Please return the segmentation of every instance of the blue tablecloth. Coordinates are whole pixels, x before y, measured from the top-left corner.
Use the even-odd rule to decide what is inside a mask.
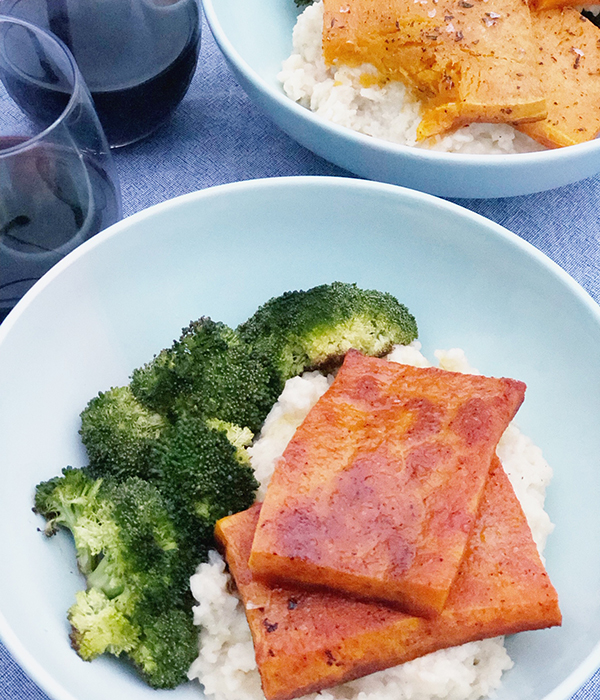
[[[232,77],[205,24],[199,64],[190,90],[171,121],[146,141],[116,152],[115,157],[122,187],[124,216],[178,195],[219,184],[254,178],[299,175],[351,175],[317,157],[296,143],[276,127],[252,104]],[[460,204],[505,226],[541,250],[561,266],[585,288],[596,301],[600,303],[600,176],[570,186],[530,196],[495,200],[455,200]],[[30,681],[0,643],[0,700],[47,700],[47,696]],[[600,671],[575,696],[576,700],[600,699]]]

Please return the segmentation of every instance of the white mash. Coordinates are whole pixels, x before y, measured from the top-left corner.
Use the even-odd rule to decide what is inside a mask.
[[[198,604],[194,609],[194,622],[200,626],[199,655],[189,671],[189,677],[200,681],[209,700],[264,700],[254,656],[253,644],[242,604],[235,594],[222,557],[213,550],[208,563],[201,564],[191,580],[191,590]],[[438,651],[410,662],[307,696],[311,700],[474,700],[488,695],[500,686],[502,673],[513,665],[500,637]],[[259,499],[264,495],[275,461],[282,453],[306,414],[328,387],[333,379],[312,371],[290,380],[266,420],[259,439],[249,450],[257,478],[261,484]],[[500,441],[497,452],[518,496],[540,551],[553,527],[544,509],[544,494],[552,474],[539,449],[511,423]],[[448,370],[476,373],[468,364],[462,351],[457,349],[435,353],[440,367]],[[395,348],[387,359],[427,367],[429,363],[420,351],[420,344],[416,342],[408,346]]]
[[[360,83],[360,74],[377,72],[373,66],[365,65],[358,68],[343,66],[329,68],[325,64],[322,53],[323,2],[319,1],[307,7],[299,17],[293,31],[293,53],[284,62],[279,77],[286,95],[329,121],[365,134],[400,144],[450,152],[481,154],[503,154],[546,150],[541,144],[506,124],[471,124],[444,136],[417,143],[416,133],[420,118],[420,104],[400,81],[392,81],[383,86],[362,87]]]

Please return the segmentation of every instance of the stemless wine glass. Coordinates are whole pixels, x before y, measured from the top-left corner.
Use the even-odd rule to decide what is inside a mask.
[[[126,145],[147,136],[168,119],[187,91],[197,63],[200,39],[199,0],[0,0],[0,12],[27,20],[54,33],[68,46],[75,58],[93,98],[97,112],[110,145],[114,147]]]
[[[121,202],[117,179],[110,151],[87,88],[72,56],[66,47],[49,33],[24,21],[0,15],[0,322],[28,289],[61,258],[81,243],[121,217]],[[57,90],[69,99],[54,99]]]

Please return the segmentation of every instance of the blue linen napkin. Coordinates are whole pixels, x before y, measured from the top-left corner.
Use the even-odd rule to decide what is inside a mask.
[[[271,123],[249,100],[237,84],[204,24],[199,65],[189,92],[169,123],[145,141],[117,151],[115,157],[122,188],[124,217],[178,195],[215,185],[254,178],[299,175],[322,175],[353,176],[301,147]],[[534,195],[496,200],[454,200],[459,204],[485,216],[511,230],[541,250],[561,266],[585,288],[596,301],[600,301],[600,175],[573,185]],[[0,700],[48,700],[47,696],[30,681],[0,642]],[[573,700],[600,700],[600,670],[574,696]],[[0,115],[7,108],[0,100]]]

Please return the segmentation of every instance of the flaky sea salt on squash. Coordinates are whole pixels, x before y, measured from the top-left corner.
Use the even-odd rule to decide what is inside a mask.
[[[533,26],[538,45],[536,54],[547,94],[548,114],[547,119],[518,126],[519,130],[550,148],[572,145],[594,139],[600,132],[600,29],[573,8],[543,10],[532,12]]]
[[[417,137],[421,140],[473,122],[502,123],[520,123],[538,120],[546,117],[547,107],[537,64],[529,9],[525,0],[324,0],[323,51],[326,64],[360,66],[366,63],[376,66],[381,81],[400,80],[412,87],[424,106]]]

